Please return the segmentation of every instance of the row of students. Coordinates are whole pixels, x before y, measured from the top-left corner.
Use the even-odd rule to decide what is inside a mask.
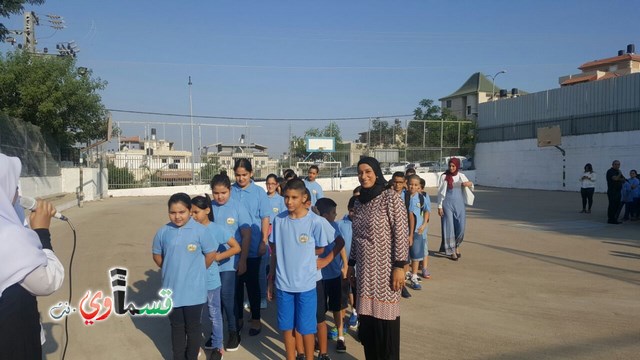
[[[211,183],[213,201],[208,195],[198,196],[193,199],[182,193],[173,195],[168,202],[170,223],[159,230],[154,239],[153,252],[155,261],[162,269],[164,287],[174,289],[176,309],[170,317],[174,358],[192,358],[197,357],[201,327],[199,317],[206,299],[212,324],[212,333],[204,348],[213,349],[212,358],[222,359],[223,347],[222,314],[226,316],[229,329],[228,341],[225,347],[229,352],[237,349],[240,342],[239,324],[234,321],[241,310],[238,293],[243,291],[241,282],[237,281],[251,266],[242,267],[243,262],[250,262],[252,252],[260,256],[261,243],[255,245],[256,233],[256,219],[269,212],[259,207],[261,195],[251,196],[253,181],[242,181],[242,169],[238,177],[238,166],[247,171],[247,164],[237,163],[235,169],[238,182],[232,186],[225,173],[214,176]],[[347,216],[339,226],[336,222],[336,203],[326,198],[317,205],[323,218],[320,234],[314,234],[308,226],[316,221],[294,222],[289,233],[278,236],[278,219],[287,218],[293,220],[306,217],[311,207],[311,193],[300,179],[291,182],[290,190],[286,193],[287,203],[273,191],[268,191],[267,196],[271,206],[270,222],[274,225],[271,239],[275,251],[277,239],[284,242],[296,239],[295,227],[301,227],[314,237],[323,235],[331,246],[322,252],[319,245],[315,253],[323,255],[312,263],[315,272],[316,316],[316,329],[321,359],[327,359],[327,327],[324,320],[327,307],[334,313],[334,321],[339,329],[337,349],[340,353],[346,351],[342,329],[349,292],[346,276],[346,253],[343,248],[344,240],[340,235],[340,227],[350,234],[350,222]],[[252,217],[248,207],[232,196],[235,191],[252,199],[259,205],[252,211],[259,216]],[[281,277],[291,276],[295,278],[304,272],[290,270],[279,273]],[[309,356],[301,341],[297,354]],[[202,286],[203,270],[206,270],[205,294]],[[302,327],[300,341],[307,335],[308,329]],[[355,325],[355,314],[352,310],[351,325]],[[298,260],[295,253],[287,259]],[[275,174],[267,180],[275,183]],[[301,201],[304,205],[301,209],[297,203]],[[274,268],[278,272],[274,255]],[[305,240],[303,233],[298,241]],[[289,309],[286,305],[278,309]],[[280,212],[283,206],[288,210]]]
[[[287,359],[312,359],[315,347],[319,352],[318,359],[329,360],[327,329],[325,314],[327,310],[333,312],[334,322],[338,330],[336,348],[337,352],[347,352],[343,331],[343,323],[350,293],[347,271],[345,243],[350,246],[351,227],[349,218],[336,222],[336,202],[327,198],[318,199],[315,208],[311,206],[311,196],[309,188],[299,179],[292,179],[286,184],[285,197],[286,210],[275,217],[270,239],[272,248],[272,253],[269,296],[275,296],[278,307],[278,327],[283,333]],[[349,236],[347,240],[342,235],[341,228]]]
[[[421,290],[420,277],[424,279],[431,279],[431,274],[428,269],[428,239],[427,235],[429,218],[431,209],[429,195],[424,191],[425,185],[424,180],[414,173],[395,172],[392,176],[391,186],[404,201],[408,216],[410,249],[409,254],[409,265],[405,266],[406,280],[409,286],[414,290]],[[406,298],[411,297],[410,293],[403,286],[402,296]]]

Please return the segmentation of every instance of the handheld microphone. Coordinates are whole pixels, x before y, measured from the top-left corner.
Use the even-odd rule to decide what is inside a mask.
[[[19,201],[20,206],[27,210],[34,211],[37,207],[37,201],[33,198],[22,196],[20,196]],[[56,218],[64,221],[68,221],[68,218],[56,211],[55,215],[53,216]]]

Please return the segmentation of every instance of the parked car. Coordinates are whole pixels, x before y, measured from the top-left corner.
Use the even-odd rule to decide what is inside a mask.
[[[427,161],[423,162],[420,162],[417,171],[420,172],[428,172],[432,170],[432,169],[439,168],[438,163],[437,161]]]
[[[356,166],[349,166],[351,167],[346,167],[341,169],[338,173],[338,176],[341,177],[357,176],[358,174],[358,170]]]
[[[391,174],[392,174],[399,171],[400,172],[404,172],[406,169],[407,165],[409,165],[409,162],[405,161],[403,162],[398,162],[390,164],[389,170]]]

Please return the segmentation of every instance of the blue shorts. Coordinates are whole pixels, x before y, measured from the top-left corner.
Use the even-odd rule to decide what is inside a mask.
[[[295,330],[302,335],[314,334],[317,332],[316,313],[318,298],[317,300],[316,288],[300,293],[287,292],[276,289],[277,315],[279,331],[284,331]]]
[[[424,234],[414,233],[414,237],[412,247],[411,245],[409,253],[411,261],[419,261],[424,259],[427,253],[427,238]]]

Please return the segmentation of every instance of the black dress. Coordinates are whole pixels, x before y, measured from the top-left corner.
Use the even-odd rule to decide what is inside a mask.
[[[42,360],[42,352],[40,334],[40,327],[39,316],[36,297],[31,294],[20,285],[16,283],[4,290],[0,299],[0,360],[9,360],[20,359],[28,360],[32,359],[37,360]]]

